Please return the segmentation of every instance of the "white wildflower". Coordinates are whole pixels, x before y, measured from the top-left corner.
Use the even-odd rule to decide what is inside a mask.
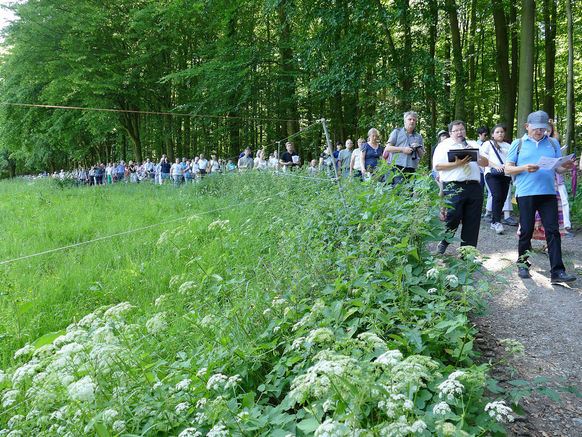
[[[184,295],[188,294],[196,289],[197,285],[198,284],[194,281],[188,281],[181,284],[178,290],[178,293]]]
[[[504,400],[496,401],[486,404],[484,411],[488,413],[490,417],[495,418],[496,421],[501,423],[512,422],[514,421],[513,411],[510,407],[506,405]]]
[[[24,356],[28,356],[34,352],[35,351],[35,347],[33,345],[27,344],[25,346],[17,350],[14,355],[14,359],[16,359],[19,357]]]
[[[378,357],[375,362],[376,363],[384,366],[391,367],[397,364],[402,361],[403,357],[402,353],[398,350],[388,350],[383,354]]]
[[[33,353],[33,357],[37,358],[42,359],[46,358],[51,355],[55,352],[57,348],[52,344],[46,344],[36,349]]]
[[[273,329],[273,333],[277,333],[281,328],[281,327],[279,324],[277,327],[276,325]]]
[[[433,414],[436,415],[445,415],[451,413],[451,411],[450,407],[447,402],[442,401],[434,406],[433,409]]]
[[[334,337],[333,331],[328,328],[321,328],[310,331],[306,339],[309,343],[323,343],[333,341]]]
[[[219,373],[212,375],[209,379],[206,386],[208,390],[218,390],[222,388],[228,379],[226,375]]]
[[[267,315],[271,312],[271,308],[267,308],[263,311],[263,315]]]
[[[95,314],[93,313],[89,313],[80,320],[77,324],[78,326],[86,328],[93,328],[97,326],[101,323],[101,319]]]
[[[95,396],[95,391],[97,384],[92,380],[91,376],[87,375],[80,380],[69,385],[68,390],[71,399],[79,401],[86,401],[90,402],[94,400]]]
[[[16,369],[12,376],[12,383],[15,385],[19,384],[24,378],[28,377],[32,377],[40,366],[40,363],[31,361]]]
[[[113,423],[112,428],[115,433],[120,433],[124,431],[127,428],[126,423],[126,422],[122,420],[118,420]]]
[[[103,326],[98,328],[93,332],[92,337],[94,343],[99,343],[116,344],[118,343],[118,339],[110,326]]]
[[[438,385],[439,393],[439,398],[445,398],[449,401],[453,401],[457,395],[461,395],[465,386],[455,379],[448,379]]]
[[[358,335],[358,339],[373,346],[374,348],[381,349],[386,349],[386,344],[384,340],[380,338],[377,334],[370,332],[365,332]]]
[[[303,344],[305,340],[305,337],[300,337],[296,339],[295,339],[292,344],[291,347],[292,350],[296,350],[300,348]]]
[[[122,302],[110,308],[106,311],[103,316],[107,320],[117,320],[121,319],[124,314],[125,313],[137,307],[132,305],[128,302]]]
[[[192,382],[191,379],[184,379],[176,384],[175,387],[175,391],[180,391],[187,390]]]
[[[202,412],[196,413],[194,420],[196,423],[200,425],[204,423],[207,419],[208,418],[206,414]]]
[[[229,378],[225,385],[225,390],[227,390],[231,388],[235,388],[242,380],[242,378],[238,374]]]
[[[21,430],[13,430],[9,432],[6,437],[23,437],[23,434]]]
[[[160,387],[164,386],[163,385],[163,383],[158,381],[158,382],[155,383],[152,387],[152,391],[154,391]]]
[[[325,401],[322,406],[324,412],[328,412],[330,410],[335,408],[336,406],[336,402],[330,399],[329,399]]]
[[[205,367],[204,367],[200,369],[199,370],[196,375],[199,379],[200,378],[206,375],[208,369]]]
[[[156,314],[146,322],[146,328],[149,334],[155,334],[159,333],[166,328],[167,324],[166,319],[166,312],[162,312]]]
[[[163,294],[156,299],[155,300],[154,304],[156,307],[160,307],[161,306],[165,303],[166,297],[166,296],[167,295]]]
[[[196,409],[200,409],[204,407],[207,404],[208,400],[208,399],[204,397],[198,400],[196,405]]]
[[[432,268],[428,270],[426,275],[428,279],[437,279],[439,275],[439,270],[435,268]]]
[[[201,437],[202,435],[202,433],[198,431],[197,430],[197,429],[193,427],[188,427],[190,428],[186,428],[177,436],[180,437]]]
[[[38,409],[33,409],[29,411],[26,417],[26,420],[29,421],[34,419],[38,417],[41,413]]]
[[[283,312],[283,316],[286,317],[291,310],[291,308],[290,307],[286,307]]]
[[[458,286],[459,282],[458,278],[456,275],[452,274],[446,276],[445,280],[451,288],[455,288]]]
[[[410,427],[410,431],[413,433],[420,433],[427,429],[427,426],[425,422],[419,419],[420,420],[416,420]]]
[[[406,399],[403,404],[403,409],[410,411],[412,411],[414,404],[410,399]]]
[[[120,414],[114,409],[108,409],[104,411],[103,411],[102,415],[103,421],[107,424],[109,424],[114,421],[114,419]]]
[[[228,437],[229,433],[226,427],[222,423],[218,423],[208,432],[207,437]]]
[[[187,402],[183,402],[178,404],[177,404],[175,408],[176,413],[179,414],[183,412],[183,411],[187,411],[190,407],[190,404]]]
[[[237,422],[244,422],[250,417],[250,413],[246,410],[244,410],[237,414],[236,418]]]
[[[349,435],[349,428],[340,422],[336,422],[332,419],[328,417],[322,424],[318,426],[314,433],[314,437],[340,437]]]
[[[3,385],[7,380],[8,382],[9,377],[5,372],[0,369],[0,385]]]
[[[437,288],[433,288],[435,287],[428,289],[427,292],[429,294],[433,294],[437,292],[438,291]]]
[[[17,425],[24,420],[25,420],[25,417],[22,415],[14,415],[8,420],[7,425],[9,429],[12,429]]]
[[[202,319],[201,324],[203,327],[208,328],[213,327],[216,319],[215,315],[209,314]]]

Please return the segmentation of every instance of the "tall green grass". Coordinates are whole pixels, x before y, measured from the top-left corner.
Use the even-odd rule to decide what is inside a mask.
[[[501,403],[487,406],[501,412],[492,418],[486,410],[485,388],[501,394],[494,381],[487,379],[487,365],[477,365],[472,345],[475,332],[467,315],[480,306],[480,294],[488,290],[488,283],[471,278],[478,265],[474,251],[466,251],[463,258],[449,257],[445,265],[427,250],[428,244],[441,238],[443,226],[438,219],[438,199],[430,179],[419,179],[394,189],[382,184],[347,181],[345,209],[333,183],[256,173],[215,179],[184,188],[122,185],[108,187],[66,188],[52,185],[0,184],[3,208],[9,198],[13,215],[1,226],[15,234],[0,245],[0,259],[19,256],[193,214],[190,219],[12,264],[3,271],[0,311],[3,370],[0,374],[0,429],[32,435],[163,435],[262,436],[315,435],[480,435],[487,432],[504,433],[495,417],[509,418]],[[207,215],[201,212],[225,208]]]

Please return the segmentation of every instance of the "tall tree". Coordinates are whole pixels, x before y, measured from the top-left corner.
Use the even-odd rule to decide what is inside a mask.
[[[467,80],[466,80],[463,56],[463,51],[460,30],[459,31],[458,10],[455,0],[446,0],[447,11],[449,15],[449,19],[455,74],[455,107],[454,118],[458,120],[465,120],[466,116],[465,107],[465,91]]]
[[[567,91],[567,114],[566,143],[568,152],[575,150],[575,112],[574,89],[574,36],[572,10],[572,0],[566,0],[567,14],[568,52],[568,68]]]
[[[544,101],[543,105],[544,111],[548,113],[550,118],[554,118],[555,102],[555,68],[556,50],[557,2],[554,0],[544,0],[543,9],[544,7],[545,57],[545,80]]]
[[[522,136],[525,131],[525,125],[528,115],[532,110],[533,86],[534,50],[534,33],[535,11],[535,4],[534,0],[522,0],[521,24],[519,62],[519,74],[517,130],[518,136]]]

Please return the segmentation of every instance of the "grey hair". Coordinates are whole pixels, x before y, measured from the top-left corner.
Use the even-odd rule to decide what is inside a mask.
[[[450,123],[449,122],[448,129],[451,133],[454,127],[454,126],[461,125],[465,128],[466,128],[465,122],[461,120],[455,120]]]
[[[403,118],[405,122],[407,120],[405,119],[409,116],[413,116],[418,122],[418,114],[414,111],[409,111],[405,113],[404,114]]]
[[[371,128],[368,132],[368,137],[369,137],[373,134],[375,134],[379,136],[379,131],[375,128]]]

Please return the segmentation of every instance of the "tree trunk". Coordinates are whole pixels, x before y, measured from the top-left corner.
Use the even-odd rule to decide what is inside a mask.
[[[568,153],[569,153],[575,150],[575,112],[574,89],[574,54],[573,31],[572,3],[571,0],[567,0],[566,5],[567,9],[568,43],[568,68],[567,91],[567,123],[565,144],[566,144]]]
[[[466,80],[463,62],[461,39],[457,14],[457,6],[455,0],[447,0],[446,4],[449,17],[453,55],[453,60],[455,72],[455,113],[454,118],[457,120],[465,120],[466,116],[465,107],[465,96]]]
[[[555,90],[555,69],[556,43],[557,9],[555,0],[544,0],[544,17],[545,39],[545,83],[544,102],[543,107],[545,112],[553,119],[555,115],[555,100],[554,96]]]
[[[281,105],[283,118],[287,119],[284,125],[284,135],[285,137],[293,134],[299,130],[299,123],[295,121],[290,121],[298,119],[298,112],[296,98],[296,86],[294,74],[293,46],[291,39],[292,33],[291,24],[291,20],[288,16],[288,12],[295,7],[294,0],[282,0],[277,7],[280,29],[279,45],[280,63],[280,78],[279,76]],[[297,136],[296,140],[300,139]]]
[[[519,60],[519,70],[518,107],[517,128],[518,138],[524,134],[527,117],[532,110],[533,77],[534,59],[534,35],[535,13],[535,4],[534,0],[522,0],[522,9]]]

